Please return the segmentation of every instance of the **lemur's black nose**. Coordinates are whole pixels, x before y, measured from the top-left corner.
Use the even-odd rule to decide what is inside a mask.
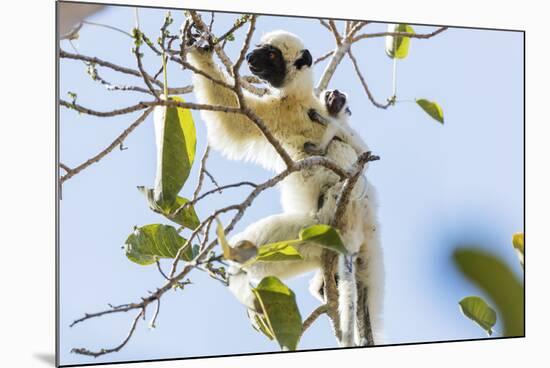
[[[253,52],[249,52],[246,56],[246,61],[249,62],[253,55]]]

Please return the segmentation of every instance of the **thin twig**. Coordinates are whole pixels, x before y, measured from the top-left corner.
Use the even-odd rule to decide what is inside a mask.
[[[241,18],[239,18],[230,29],[223,34],[219,37],[217,39],[214,43],[217,44],[225,40],[226,40],[229,35],[234,33],[237,30],[246,24],[246,22],[240,22],[239,19]]]
[[[357,61],[350,48],[347,53],[352,62],[353,67],[369,99],[373,104],[375,106],[382,109],[387,109],[392,103],[391,98],[385,103],[383,104],[376,101],[369,88],[364,77],[361,72]]]
[[[352,26],[348,34],[346,34],[346,37],[352,37],[360,30],[370,22],[364,21],[358,21]]]
[[[314,62],[313,64],[315,65],[321,62],[326,59],[332,55],[333,55],[334,51],[334,50],[328,52],[322,56],[317,58]]]
[[[204,169],[204,174],[206,174],[217,189],[220,194],[221,192],[220,186],[214,177],[208,170]]]
[[[240,110],[242,109],[217,105],[200,104],[171,100],[149,101],[143,101],[127,107],[108,111],[98,111],[87,108],[76,103],[69,102],[65,100],[60,100],[60,105],[74,110],[78,112],[100,117],[110,117],[127,114],[148,108],[148,107],[161,106],[180,107],[185,109],[198,110],[204,110],[231,113],[246,114]]]
[[[209,156],[210,148],[207,144],[207,146],[202,157],[200,164],[198,181],[192,197],[191,202],[195,203],[201,191],[204,179],[204,172],[206,165],[206,161]],[[180,213],[180,208],[177,209],[174,214],[176,216]]]
[[[78,166],[71,170],[65,175],[60,178],[60,183],[63,183],[91,165],[98,162],[117,147],[122,144],[128,135],[143,122],[152,111],[152,108],[149,108],[133,123],[120,134],[112,143],[99,153]]]
[[[431,38],[448,29],[448,27],[439,27],[436,31],[429,33],[425,34],[421,34],[402,32],[380,32],[376,33],[364,34],[357,36],[352,39],[352,43],[356,42],[363,39],[389,36],[400,37],[406,37],[420,39],[427,39]]]
[[[94,26],[101,27],[115,31],[124,34],[129,37],[132,38],[132,35],[128,32],[122,29],[106,24],[88,21],[86,20],[85,20],[81,22],[81,23]]]
[[[342,42],[342,37],[339,33],[336,26],[336,25],[333,19],[329,20],[329,25],[332,32],[338,45]]]
[[[169,280],[168,276],[165,274],[161,267],[159,260],[157,259],[155,262],[158,270],[161,275],[162,275],[164,279]]]
[[[121,66],[101,59],[96,57],[91,57],[80,54],[75,54],[60,50],[59,55],[60,58],[64,58],[77,60],[81,60],[89,63],[93,63],[114,70],[118,72],[135,76],[141,78],[142,74],[137,70]],[[165,86],[160,81],[153,79],[150,75],[146,75],[150,82],[155,84],[162,89]]]
[[[61,168],[67,172],[71,172],[73,170],[66,165],[60,162],[59,165]]]
[[[92,356],[96,358],[102,355],[120,351],[128,342],[132,336],[136,328],[137,324],[139,320],[145,313],[145,308],[142,308],[138,314],[134,318],[129,331],[127,335],[123,341],[117,346],[113,348],[107,349],[103,349],[94,352],[84,348],[73,348],[70,353],[74,353],[83,355]]]
[[[332,32],[331,28],[330,27],[327,22],[323,19],[318,19],[321,25],[325,28],[330,32]]]
[[[140,72],[140,74],[146,85],[151,92],[155,97],[158,100],[160,100],[160,97],[158,93],[152,85],[150,79],[144,69],[142,62],[142,56],[143,56],[140,52],[140,47],[138,42],[134,50],[134,55],[135,53],[138,68]],[[153,77],[154,81],[156,78]],[[167,98],[167,96],[164,97]]]
[[[156,300],[157,304],[153,316],[149,324],[150,328],[156,328],[156,321],[160,311],[160,298],[159,298]]]

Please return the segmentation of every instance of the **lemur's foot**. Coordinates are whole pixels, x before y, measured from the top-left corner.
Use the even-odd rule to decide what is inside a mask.
[[[322,156],[326,154],[326,150],[324,150],[313,142],[307,142],[305,143],[304,144],[304,151],[309,154],[312,155],[317,155]]]
[[[212,49],[208,41],[208,37],[210,36],[198,28],[195,23],[191,21],[187,28],[186,37],[186,45],[189,47],[194,48],[201,51],[208,52]]]
[[[326,125],[326,121],[325,120],[315,109],[312,108],[308,110],[308,117],[314,122],[320,123],[321,124]]]

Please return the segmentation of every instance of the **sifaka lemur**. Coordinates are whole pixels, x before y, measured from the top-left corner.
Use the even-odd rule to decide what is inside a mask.
[[[324,124],[312,123],[308,113],[311,109],[322,112],[328,108],[313,92],[312,56],[298,37],[285,31],[275,31],[263,35],[259,45],[245,57],[251,72],[270,85],[270,92],[262,97],[243,91],[247,106],[261,119],[294,161],[311,156],[304,148],[307,142],[321,142],[326,130]],[[341,231],[348,253],[355,256],[355,272],[347,274],[342,260],[339,272],[341,281],[339,285],[343,335],[341,342],[343,346],[365,345],[367,341],[358,341],[353,330],[355,324],[355,308],[359,295],[368,295],[367,306],[375,333],[379,331],[383,281],[383,266],[376,215],[376,198],[374,189],[365,179],[358,182],[352,193],[352,199],[346,211]],[[336,199],[341,187],[340,179],[332,170],[317,166],[291,174],[280,183],[283,213],[265,218],[249,226],[230,240],[231,244],[247,241],[257,246],[280,240],[294,239],[302,227],[317,223],[329,223],[336,207]],[[251,161],[278,173],[286,168],[283,161],[259,129],[244,115],[202,110],[200,115],[207,126],[209,145],[230,159]],[[258,262],[229,279],[231,289],[241,301],[252,307],[247,299],[251,283],[269,275],[287,278],[320,268],[321,247],[314,244],[302,244],[298,248],[305,260],[292,262]],[[238,101],[235,93],[198,74],[193,74],[193,85],[198,102],[223,106],[238,107]],[[194,46],[188,53],[188,60],[193,66],[211,76],[232,83],[231,78],[222,71],[213,59],[212,52]],[[357,150],[341,136],[341,140],[333,140],[326,148],[326,156],[344,168],[349,168],[358,158]],[[318,290],[322,280],[317,275],[311,288]]]

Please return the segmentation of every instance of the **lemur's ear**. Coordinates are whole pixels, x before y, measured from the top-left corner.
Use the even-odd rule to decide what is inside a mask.
[[[299,70],[304,66],[311,67],[313,61],[310,53],[309,50],[305,49],[306,50],[302,50],[301,56],[296,60],[295,59],[294,66]]]

